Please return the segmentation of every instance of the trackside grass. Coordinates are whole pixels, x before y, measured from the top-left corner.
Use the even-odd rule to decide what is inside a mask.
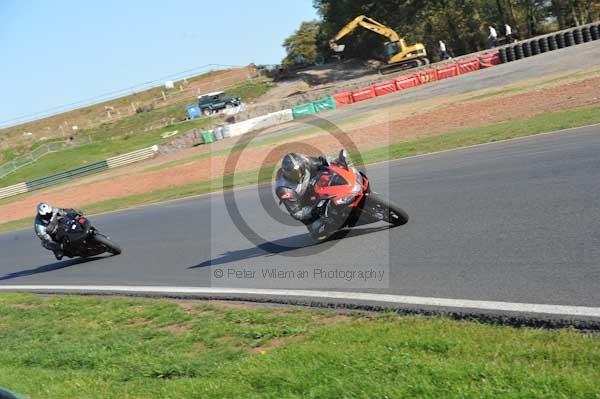
[[[0,385],[35,399],[110,398],[351,398],[469,398],[473,397],[500,398],[596,398],[600,390],[600,337],[567,330],[554,331],[494,326],[437,317],[404,317],[391,314],[365,315],[352,314],[340,315],[329,312],[296,308],[249,306],[240,304],[68,296],[42,296],[0,293]]]
[[[552,131],[600,123],[600,107],[589,108],[553,113],[546,113],[527,119],[498,123],[482,127],[462,130],[442,135],[429,137],[411,141],[392,144],[388,146],[365,151],[360,154],[364,165],[379,162],[473,145],[499,141],[539,134]],[[230,175],[220,179],[190,184],[168,189],[163,189],[114,199],[81,207],[86,213],[96,213],[113,211],[130,207],[155,203],[163,201],[183,198],[217,191],[267,182],[272,178],[272,170],[268,170],[259,175],[258,171],[237,173],[234,180]],[[31,224],[31,218],[25,218],[0,225],[0,233],[26,227]],[[277,138],[267,139],[265,145],[274,143]],[[232,147],[231,152],[239,151],[239,148]],[[352,158],[357,159],[356,154],[351,154]]]
[[[37,161],[23,167],[0,180],[0,187],[4,187],[77,168],[107,159],[111,157],[160,144],[173,139],[175,137],[161,138],[161,134],[177,131],[181,133],[194,128],[202,128],[214,121],[209,118],[202,118],[176,125],[159,128],[145,132],[129,133],[121,135],[115,135],[109,128],[98,128],[93,135],[94,139],[93,143],[67,149],[46,155]]]

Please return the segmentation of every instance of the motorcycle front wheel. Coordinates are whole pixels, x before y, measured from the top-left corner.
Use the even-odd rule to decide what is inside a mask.
[[[400,226],[406,224],[409,220],[408,214],[400,207],[396,204],[381,197],[377,194],[372,192],[368,194],[366,207],[368,211],[378,218],[381,217],[384,221],[396,226]]]
[[[100,234],[96,234],[95,236],[94,234],[94,240],[103,245],[107,248],[107,252],[111,253],[113,255],[118,255],[122,253],[122,250],[119,245],[118,245],[108,238]]]

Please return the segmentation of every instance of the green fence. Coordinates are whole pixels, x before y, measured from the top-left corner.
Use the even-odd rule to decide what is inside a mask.
[[[335,101],[333,97],[326,97],[311,103],[314,105],[316,112],[322,112],[335,109],[335,105],[336,105]]]
[[[326,97],[310,103],[302,104],[292,108],[292,114],[294,119],[298,119],[312,115],[317,113],[335,109],[335,101],[333,97]]]
[[[297,119],[316,114],[316,110],[313,103],[308,103],[306,104],[302,104],[292,108],[292,114],[294,119]]]

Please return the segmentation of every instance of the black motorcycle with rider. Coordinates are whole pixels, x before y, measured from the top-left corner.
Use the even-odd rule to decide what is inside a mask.
[[[101,233],[92,225],[90,220],[77,210],[71,209],[57,208],[47,203],[40,203],[37,208],[37,213],[34,224],[36,235],[40,238],[43,247],[53,252],[57,260],[61,261],[65,255],[70,258],[77,257],[87,258],[105,253],[116,255],[121,254],[122,250],[118,245],[107,236]]]

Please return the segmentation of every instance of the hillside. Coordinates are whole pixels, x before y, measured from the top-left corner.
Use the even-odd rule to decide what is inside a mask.
[[[207,92],[226,89],[257,77],[258,73],[254,65],[248,67],[209,72],[192,78],[176,81],[174,89],[169,90],[159,87],[78,109],[8,128],[0,129],[0,163],[28,150],[33,144],[41,141],[55,139],[73,135],[73,126],[77,126],[77,133],[100,128],[104,129],[112,127],[116,123],[132,117],[143,122],[139,127],[148,130],[163,126],[173,118],[179,119],[185,117],[185,104],[195,101],[198,95]],[[136,114],[136,109],[144,106],[154,108],[154,112],[147,112]],[[5,151],[10,149],[15,149],[15,151]]]

